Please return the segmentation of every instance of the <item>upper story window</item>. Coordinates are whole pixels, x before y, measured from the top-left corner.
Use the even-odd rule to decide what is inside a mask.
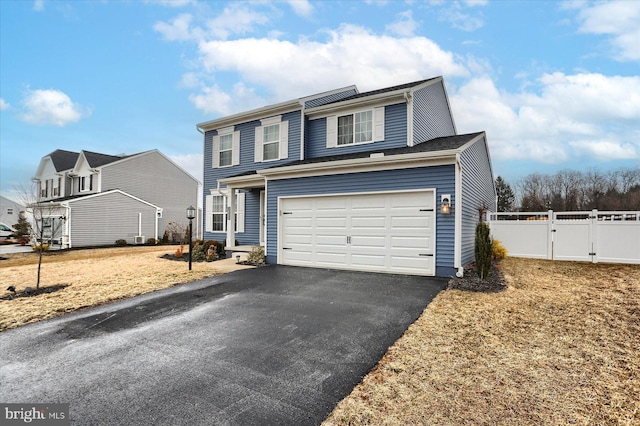
[[[372,131],[372,119],[373,111],[371,110],[342,116],[338,116],[338,126],[337,145],[344,145],[358,143],[373,142]]]
[[[288,121],[282,121],[282,116],[276,116],[261,120],[261,126],[256,127],[255,132],[255,162],[259,162],[270,161],[288,158]]]
[[[81,192],[92,191],[93,189],[93,175],[88,175],[90,176],[83,176],[79,177],[79,191]]]
[[[234,131],[234,126],[229,127],[217,130],[217,135],[213,136],[212,159],[212,167],[215,168],[227,167],[239,164],[240,152],[240,131]]]
[[[384,118],[385,110],[383,106],[377,108],[354,112],[337,116],[336,115],[327,117],[327,148],[375,142],[384,140]]]

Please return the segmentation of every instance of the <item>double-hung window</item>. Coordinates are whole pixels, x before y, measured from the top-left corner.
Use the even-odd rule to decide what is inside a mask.
[[[207,217],[205,224],[206,232],[227,232],[228,206],[228,200],[226,196],[222,195],[207,195],[205,199],[206,206],[205,206]],[[245,204],[245,193],[237,190],[235,200],[236,200],[235,209],[235,226],[234,231],[240,233],[244,232]],[[222,191],[226,193],[227,189]]]
[[[276,124],[272,125],[263,127],[263,161],[275,160],[279,158],[280,125],[281,124]]]
[[[328,148],[368,143],[384,140],[384,118],[385,111],[384,107],[377,107],[377,108],[361,111],[357,111],[350,113],[337,116],[330,116],[326,118],[327,124],[327,146]]]
[[[282,116],[279,115],[261,120],[261,125],[255,128],[255,162],[261,162],[270,161],[288,158],[288,141],[289,121],[282,121]]]
[[[220,135],[219,165],[221,167],[228,166],[232,166],[233,141],[233,134]]]
[[[234,131],[234,126],[229,127],[217,130],[217,134],[212,137],[212,168],[218,168],[239,165],[240,161],[240,131]]]

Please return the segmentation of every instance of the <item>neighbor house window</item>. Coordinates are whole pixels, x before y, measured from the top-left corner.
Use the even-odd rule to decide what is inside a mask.
[[[279,158],[280,125],[281,124],[276,124],[272,125],[263,127],[263,161],[275,160]]]
[[[373,121],[372,119],[373,111],[370,110],[338,117],[338,126],[337,145],[345,145],[357,143],[373,142]]]
[[[219,161],[219,166],[221,167],[228,166],[232,165],[233,153],[233,136],[234,135],[230,134],[220,136]]]

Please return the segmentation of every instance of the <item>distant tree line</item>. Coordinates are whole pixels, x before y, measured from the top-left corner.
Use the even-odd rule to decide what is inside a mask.
[[[586,171],[562,170],[554,174],[546,174],[534,173],[523,178],[513,187],[499,176],[496,180],[499,212],[518,211],[530,212],[551,210],[558,211],[585,211],[596,209],[603,211],[630,210],[640,211],[640,167],[635,167],[603,172],[596,169],[590,169]]]

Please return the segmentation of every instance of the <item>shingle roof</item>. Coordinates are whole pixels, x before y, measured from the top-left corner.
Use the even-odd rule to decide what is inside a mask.
[[[417,86],[426,82],[434,80],[441,77],[432,78],[404,84],[376,90],[360,93],[332,102],[331,103],[341,102],[354,99],[371,96],[384,93],[407,89]]]
[[[79,153],[75,152],[67,151],[58,149],[48,155],[51,159],[57,172],[71,169],[75,166]]]
[[[90,167],[99,167],[122,159],[127,156],[116,156],[98,153],[87,151],[83,151],[85,157]]]
[[[382,153],[386,156],[426,152],[448,151],[458,149],[482,134],[482,132],[442,137],[432,139],[411,147],[392,148],[380,150],[374,150],[354,153],[311,158],[291,162],[270,167],[266,169],[299,165],[319,163],[371,157],[370,156],[375,153]],[[257,170],[253,170],[231,176],[230,178],[242,177],[257,174]]]
[[[440,137],[409,147],[392,148],[380,150],[375,150],[346,154],[304,159],[295,161],[281,165],[273,166],[273,168],[297,165],[346,160],[370,157],[373,153],[382,153],[386,156],[407,154],[423,152],[432,152],[453,150],[458,149],[478,136],[482,134],[482,132],[468,134]]]

